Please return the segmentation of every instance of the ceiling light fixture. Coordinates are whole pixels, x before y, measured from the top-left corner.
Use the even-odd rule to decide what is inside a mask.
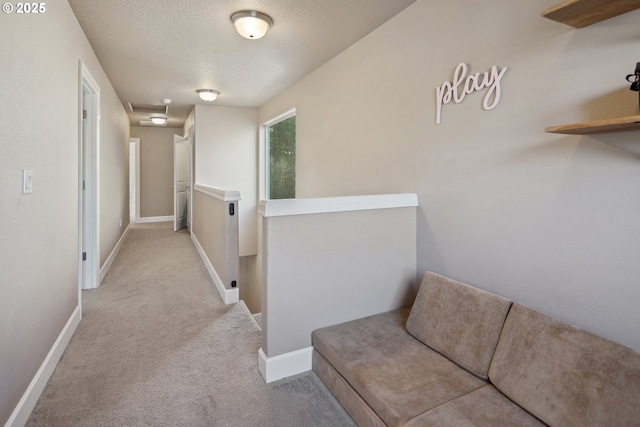
[[[152,116],[154,117],[150,117],[151,121],[155,124],[158,125],[162,125],[166,123],[168,119],[166,117]]]
[[[263,13],[255,11],[240,11],[231,15],[231,19],[240,35],[248,39],[258,39],[264,36],[269,28],[273,25],[273,21],[271,17]]]
[[[216,90],[208,89],[198,89],[200,90],[196,90],[202,100],[211,102],[215,100],[220,94],[220,92]]]

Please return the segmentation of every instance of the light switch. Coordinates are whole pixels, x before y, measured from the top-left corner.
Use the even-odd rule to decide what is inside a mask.
[[[22,194],[31,194],[32,192],[32,188],[33,172],[30,170],[23,170],[23,181]]]

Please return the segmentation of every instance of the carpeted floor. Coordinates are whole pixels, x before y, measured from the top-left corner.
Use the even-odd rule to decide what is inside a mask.
[[[29,419],[27,426],[356,426],[314,373],[310,372],[269,384],[264,383],[257,366],[257,353],[260,346],[260,328],[243,302],[228,306],[223,305],[186,231],[174,233],[168,223],[136,224],[131,230],[109,272],[98,289],[83,292],[83,319]]]

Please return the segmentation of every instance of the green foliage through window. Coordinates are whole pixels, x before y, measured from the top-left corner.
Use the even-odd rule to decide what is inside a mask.
[[[296,153],[296,117],[293,116],[284,120],[267,127],[268,165],[269,169],[268,184],[268,199],[282,199],[295,198]]]

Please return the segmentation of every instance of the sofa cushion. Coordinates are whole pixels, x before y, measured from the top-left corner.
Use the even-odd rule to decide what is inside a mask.
[[[312,334],[313,346],[369,405],[388,426],[401,425],[418,415],[457,397],[464,395],[487,384],[407,334],[404,328],[409,309],[403,309],[316,330]]]
[[[541,427],[545,425],[503,395],[490,384],[480,389],[446,403],[413,419],[407,423],[405,427],[458,427],[485,426],[489,427],[498,426]]]
[[[331,365],[318,351],[314,350],[312,356],[312,362],[313,370],[323,382],[342,406],[356,423],[358,426],[377,427],[386,427],[386,425],[382,420],[361,397]]]
[[[640,354],[632,350],[537,312],[519,304],[514,304],[508,316],[489,371],[490,380],[503,394],[546,423],[553,426],[640,426]]]
[[[488,379],[488,370],[511,302],[502,297],[431,272],[426,272],[406,325],[407,331],[416,338],[474,374],[484,379]]]

